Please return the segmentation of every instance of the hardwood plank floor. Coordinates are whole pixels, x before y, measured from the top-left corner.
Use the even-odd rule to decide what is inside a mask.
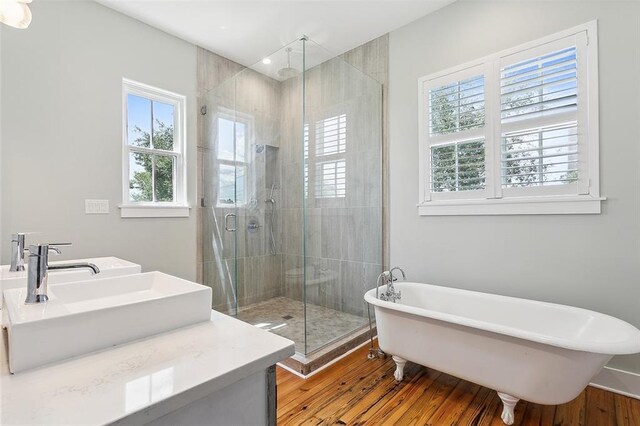
[[[386,360],[367,360],[368,347],[363,347],[335,364],[305,380],[279,367],[277,371],[278,395],[278,424],[282,426],[307,424],[320,425],[389,425],[446,426],[450,425],[471,426],[503,426],[500,417],[502,406],[496,392],[443,373],[410,363],[405,367],[405,379],[399,383],[394,380],[393,374],[395,365],[389,356]],[[514,425],[557,426],[640,426],[640,401],[589,386],[579,397],[569,403],[558,406],[546,406],[520,401],[516,407]]]

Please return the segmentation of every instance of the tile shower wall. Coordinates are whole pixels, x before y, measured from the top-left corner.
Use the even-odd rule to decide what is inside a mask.
[[[302,142],[301,76],[283,82],[283,112],[289,119],[282,131],[281,156],[283,175],[283,218],[288,225],[283,231],[284,296],[299,300],[303,298],[300,273],[305,258],[301,256],[303,243],[306,250],[306,302],[362,316],[366,315],[366,307],[363,301],[363,292],[375,285],[376,276],[382,271],[382,96],[380,84],[349,65],[339,58],[335,58],[307,71],[305,93],[305,123],[308,128],[309,148],[305,154]],[[332,159],[344,161],[345,191],[342,196],[322,193],[323,179],[317,171],[324,159],[318,154],[322,140],[319,130],[324,119],[345,115],[346,147],[341,155]],[[301,184],[305,165],[305,156],[308,169],[309,182],[306,192]],[[301,228],[305,229],[304,242],[299,233]]]

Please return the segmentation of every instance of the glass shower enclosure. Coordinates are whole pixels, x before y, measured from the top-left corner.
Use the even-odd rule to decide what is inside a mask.
[[[213,289],[213,308],[293,340],[298,354],[307,355],[368,325],[363,294],[373,286],[382,268],[382,89],[378,82],[307,38],[301,38],[243,70],[206,94],[205,137],[203,173],[206,210],[203,222],[204,283]]]

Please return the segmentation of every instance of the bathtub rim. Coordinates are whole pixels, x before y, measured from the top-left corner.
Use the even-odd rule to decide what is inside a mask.
[[[550,336],[520,329],[433,310],[380,300],[375,297],[376,289],[368,290],[364,296],[365,301],[374,306],[424,317],[500,334],[566,349],[608,355],[624,355],[640,353],[640,330],[628,322],[612,316],[595,311],[572,306],[529,299],[476,291],[410,281],[402,281],[394,284],[399,291],[406,285],[415,285],[424,286],[455,294],[463,293],[500,299],[524,301],[542,306],[575,310],[592,315],[609,318],[619,325],[629,330],[631,338],[623,341],[604,342],[600,341],[580,339],[570,339]],[[380,286],[379,291],[385,291],[387,286]]]

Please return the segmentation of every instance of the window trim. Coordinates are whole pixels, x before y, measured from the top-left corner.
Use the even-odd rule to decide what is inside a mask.
[[[599,169],[598,52],[597,19],[511,48],[418,79],[419,189],[418,213],[423,216],[442,215],[566,214],[600,214],[602,201],[606,199],[600,196]],[[581,84],[587,88],[587,96],[578,105],[578,129],[584,129],[578,143],[587,147],[579,161],[587,176],[579,181],[576,192],[572,194],[557,194],[557,189],[541,190],[537,187],[525,194],[509,191],[514,195],[506,195],[498,176],[501,172],[501,137],[502,125],[500,116],[493,117],[499,109],[500,66],[504,57],[513,60],[521,53],[580,34],[586,38],[584,49],[586,60],[577,70],[579,89]],[[484,67],[485,75],[485,156],[486,160],[485,169],[487,192],[486,196],[478,197],[477,191],[462,191],[445,195],[432,193],[428,185],[430,169],[428,165],[430,161],[429,123],[426,119],[428,90],[424,86],[435,79],[441,80],[452,74]]]
[[[122,82],[122,204],[119,206],[122,218],[185,217],[189,217],[190,209],[187,198],[186,132],[186,97],[182,95],[155,87],[129,79],[123,77]],[[137,202],[129,200],[129,174],[130,170],[129,155],[132,151],[128,141],[128,102],[126,97],[130,94],[173,105],[175,109],[174,116],[174,151],[169,152],[176,158],[175,175],[175,202]],[[149,148],[141,148],[140,151],[156,151]]]

